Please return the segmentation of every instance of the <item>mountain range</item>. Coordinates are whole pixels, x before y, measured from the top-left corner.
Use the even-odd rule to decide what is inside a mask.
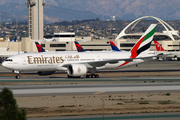
[[[155,16],[161,19],[166,20],[180,20],[180,0],[45,0],[46,4],[44,7],[44,18],[45,22],[49,23],[50,22],[59,22],[65,20],[71,20],[92,19],[99,18],[102,20],[110,19],[113,17],[111,16],[116,16],[116,19],[127,20],[133,20],[140,17],[145,16]],[[27,16],[28,12],[27,7],[24,3],[28,1],[26,0],[0,0],[0,13],[1,21],[9,21],[14,20],[23,21],[27,20]]]

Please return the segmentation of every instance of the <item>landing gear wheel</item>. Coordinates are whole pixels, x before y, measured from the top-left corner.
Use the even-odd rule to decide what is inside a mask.
[[[97,74],[96,73],[95,78],[99,78],[99,75]]]
[[[97,74],[92,74],[88,75],[87,73],[86,78],[99,78],[99,75]]]
[[[73,78],[71,76],[67,75],[68,78]]]
[[[91,75],[91,77],[92,79],[94,75]]]
[[[86,75],[86,78],[89,78],[89,75]]]
[[[19,74],[15,76],[16,79],[20,79],[20,78]]]

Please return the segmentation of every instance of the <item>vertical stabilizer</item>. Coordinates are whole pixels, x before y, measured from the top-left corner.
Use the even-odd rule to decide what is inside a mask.
[[[115,45],[113,41],[110,41],[110,44],[113,51],[120,51],[116,45]]]
[[[139,55],[144,52],[149,52],[149,49],[151,45],[151,43],[153,39],[154,34],[156,29],[157,24],[151,24],[147,30],[146,31],[137,42],[133,47],[130,52],[131,52],[131,54],[130,58],[135,58]],[[127,60],[126,62],[125,62],[122,64],[117,67],[121,67],[129,63]]]
[[[38,52],[46,52],[38,42],[35,42]]]
[[[157,24],[151,24],[149,27],[137,42],[133,47],[130,52],[131,52],[131,58],[135,58],[139,55],[144,52],[149,52],[149,49],[151,45],[151,43],[153,39],[154,34],[156,29]]]
[[[16,36],[15,38],[11,41],[16,42],[17,38]]]
[[[76,48],[78,52],[85,52],[85,51],[79,43],[75,41]]]
[[[163,47],[156,41],[154,41],[155,47],[156,45],[156,50],[159,51],[165,51]]]

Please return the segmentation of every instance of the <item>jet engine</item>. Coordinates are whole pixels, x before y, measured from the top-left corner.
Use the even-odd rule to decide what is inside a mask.
[[[40,75],[51,75],[56,71],[38,71],[37,74]]]
[[[73,77],[77,76],[81,76],[86,74],[88,70],[86,66],[83,64],[72,64],[67,67],[67,72],[69,76],[75,76]]]

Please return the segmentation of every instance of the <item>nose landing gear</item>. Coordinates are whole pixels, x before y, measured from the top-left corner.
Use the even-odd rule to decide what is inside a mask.
[[[20,72],[16,70],[13,70],[15,71],[11,71],[14,72],[16,74],[15,78],[18,79],[20,79],[20,75],[19,74]]]
[[[20,79],[20,75],[18,74],[16,74],[15,78],[18,79]]]

